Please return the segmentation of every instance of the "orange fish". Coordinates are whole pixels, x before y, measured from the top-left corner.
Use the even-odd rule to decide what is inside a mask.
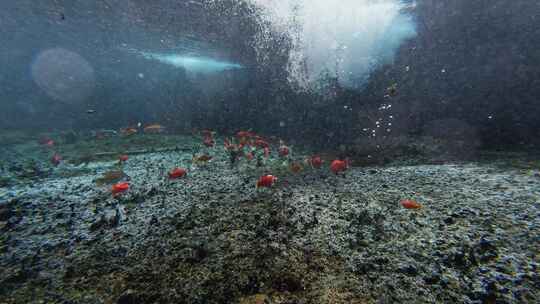
[[[330,170],[335,174],[337,175],[339,172],[343,172],[348,169],[348,161],[346,160],[333,160],[330,166]]]
[[[295,174],[301,172],[303,170],[303,166],[298,162],[292,162],[289,166],[289,170]]]
[[[119,158],[119,162],[121,163],[126,162],[129,158],[129,156],[124,154],[122,155],[120,155]]]
[[[403,199],[405,200],[401,200],[400,203],[404,208],[409,209],[419,209],[423,206],[414,200],[408,199]]]
[[[168,173],[169,179],[175,179],[180,178],[186,176],[187,172],[185,169],[181,168],[175,168]]]
[[[165,131],[165,127],[159,124],[152,124],[144,127],[144,132],[146,133],[155,134],[162,133]]]
[[[126,127],[128,128],[124,128],[120,129],[120,134],[123,136],[130,136],[139,132],[138,131],[136,128],[132,127]]]
[[[192,161],[196,163],[205,163],[211,160],[213,157],[209,155],[205,154],[198,156],[193,156],[193,157]]]
[[[125,182],[121,182],[114,184],[111,189],[113,196],[115,196],[121,193],[126,192],[129,188],[129,183]]]
[[[277,177],[276,177],[272,175],[263,175],[265,176],[261,176],[257,182],[256,185],[257,188],[264,187],[268,188],[273,186],[273,184],[277,181]]]

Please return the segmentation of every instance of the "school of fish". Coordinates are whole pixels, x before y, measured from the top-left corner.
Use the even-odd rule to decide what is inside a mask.
[[[257,161],[258,167],[266,159],[270,157],[272,146],[271,141],[251,131],[238,131],[233,137],[224,137],[223,146],[224,150],[229,153],[231,165],[243,159],[248,162]],[[294,174],[302,172],[306,166],[316,170],[322,169],[325,162],[320,155],[313,155],[301,161],[292,157],[291,149],[281,138],[276,145],[277,156],[287,164],[287,169]],[[202,150],[193,155],[192,163],[199,166],[206,165],[213,159],[212,150],[216,148],[215,132],[210,130],[204,130],[195,133],[202,136]],[[159,124],[150,124],[143,127],[140,123],[135,126],[131,126],[110,132],[96,132],[96,139],[103,139],[106,134],[114,132],[120,136],[132,136],[139,133],[158,134],[165,132],[166,128]],[[121,170],[107,172],[105,176],[97,180],[98,185],[111,181],[115,181],[111,188],[112,195],[116,197],[129,190],[130,184],[124,179],[128,176]],[[334,159],[329,164],[329,171],[336,176],[344,175],[351,165],[349,159]],[[54,151],[56,143],[53,139],[46,137],[39,140],[39,144],[48,149],[54,149],[50,160],[53,166],[58,166],[62,163],[63,159],[59,153]],[[255,183],[256,189],[276,187],[279,179],[273,173],[269,172],[258,178]],[[168,180],[174,180],[186,178],[188,174],[188,169],[179,167],[171,168],[167,175]],[[419,209],[423,206],[413,199],[406,198],[398,202],[404,209]],[[119,154],[118,159],[118,164],[121,168],[129,159],[129,154]]]

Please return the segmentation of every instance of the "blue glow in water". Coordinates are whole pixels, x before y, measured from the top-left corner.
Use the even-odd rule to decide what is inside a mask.
[[[223,61],[219,61],[211,58],[188,56],[177,54],[168,54],[145,52],[139,52],[144,58],[158,61],[162,63],[171,65],[175,67],[180,67],[186,69],[187,71],[201,73],[214,73],[237,69],[243,69],[242,65],[235,63]]]

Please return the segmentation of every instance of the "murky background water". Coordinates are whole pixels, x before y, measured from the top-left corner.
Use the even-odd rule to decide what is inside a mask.
[[[525,0],[508,1],[288,0],[160,0],[40,1],[21,0],[0,2],[0,303],[538,303],[539,290],[540,108],[540,2]]]

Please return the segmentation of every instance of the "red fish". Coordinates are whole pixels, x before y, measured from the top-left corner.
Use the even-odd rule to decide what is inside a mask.
[[[321,157],[319,156],[313,156],[307,160],[308,164],[310,164],[313,168],[318,169],[322,166],[323,161]]]
[[[347,160],[333,160],[330,166],[330,170],[335,174],[337,175],[339,172],[343,172],[348,169],[349,165]]]
[[[125,192],[129,189],[129,183],[125,182],[121,182],[114,184],[111,189],[112,194],[115,196],[118,194]]]
[[[265,187],[267,188],[272,187],[275,182],[277,181],[277,177],[276,177],[272,175],[263,175],[265,176],[261,176],[257,182],[256,185],[257,188],[261,187]]]
[[[224,146],[225,150],[233,150],[235,149],[235,145],[233,145],[226,137],[224,140]]]
[[[213,137],[213,132],[210,130],[202,130],[201,133],[203,136],[204,137],[211,137],[209,138]]]
[[[239,131],[239,133],[238,131],[236,135],[237,137],[238,138],[248,138],[254,136],[254,134],[252,132],[248,131]]]
[[[260,138],[258,138],[254,143],[255,146],[261,148],[269,148],[269,143],[264,140]]]
[[[62,158],[58,153],[54,153],[54,154],[51,159],[51,163],[55,166],[58,166],[62,160]]]
[[[255,134],[249,131],[239,131],[236,135],[239,143],[242,147],[245,145],[249,145],[251,144],[250,141],[253,136],[255,136]]]
[[[121,163],[126,162],[129,158],[129,156],[124,154],[122,155],[120,155],[119,158],[119,162]]]
[[[180,178],[186,176],[187,172],[185,169],[181,168],[175,168],[168,173],[169,179],[175,179]]]
[[[54,141],[48,137],[44,137],[42,138],[38,141],[40,145],[42,145],[50,147],[54,146]]]
[[[289,155],[290,151],[290,150],[287,146],[283,145],[281,145],[278,150],[279,156],[284,157],[288,155]]]
[[[205,137],[203,141],[203,144],[208,147],[213,147],[215,143],[214,139],[211,137]]]
[[[423,206],[414,200],[408,199],[403,199],[405,200],[401,200],[400,203],[404,208],[409,209],[419,209]]]

